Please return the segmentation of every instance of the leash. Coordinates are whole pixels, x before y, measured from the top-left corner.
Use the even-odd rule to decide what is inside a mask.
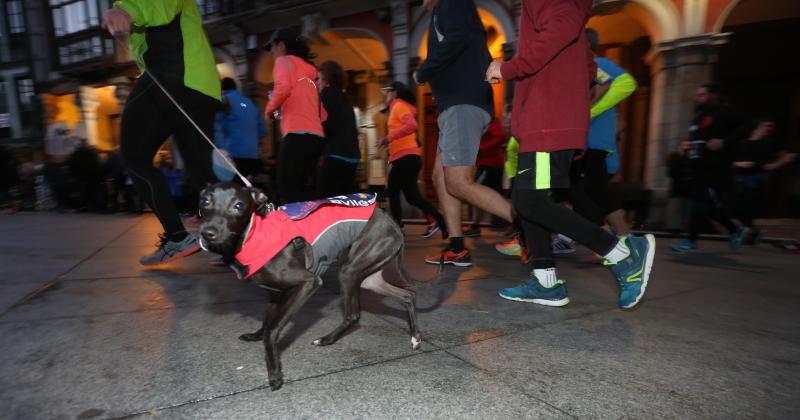
[[[175,106],[191,124],[211,146],[213,149],[235,173],[248,189],[252,189],[253,185],[248,179],[239,172],[235,165],[214,143],[203,131],[193,119],[188,114],[184,109],[174,98],[153,73],[145,70],[148,75]],[[112,35],[117,43],[123,45],[125,50],[132,56],[129,45],[129,33],[117,33]]]

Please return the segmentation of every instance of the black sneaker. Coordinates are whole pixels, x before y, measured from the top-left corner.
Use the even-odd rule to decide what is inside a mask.
[[[462,231],[463,235],[463,237],[480,237],[481,235],[480,226],[470,225],[465,227]]]
[[[157,246],[157,250],[153,253],[142,257],[139,261],[141,265],[147,266],[165,264],[193,254],[199,251],[200,247],[194,235],[188,234],[181,242],[169,241],[164,234],[158,236],[160,240]]]
[[[438,222],[434,221],[430,223],[427,226],[426,232],[421,235],[423,238],[427,239],[431,237],[437,232],[440,230],[441,226]]]

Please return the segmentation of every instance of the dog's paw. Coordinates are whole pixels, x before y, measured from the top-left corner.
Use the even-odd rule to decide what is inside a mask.
[[[272,379],[269,380],[269,384],[271,391],[276,391],[282,387],[284,382],[282,377],[278,378]]]
[[[421,346],[421,338],[418,336],[412,336],[411,339],[412,349],[415,350],[419,350]]]
[[[326,337],[322,337],[313,341],[312,344],[316,346],[327,346],[333,343],[334,342]]]
[[[238,338],[243,341],[250,342],[262,341],[264,335],[259,332],[260,333],[249,333],[240,335]]]

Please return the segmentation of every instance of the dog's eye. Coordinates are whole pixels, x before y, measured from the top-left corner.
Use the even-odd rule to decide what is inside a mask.
[[[200,200],[200,205],[203,206],[208,206],[210,203],[210,199],[209,201],[208,197],[201,197]]]
[[[242,210],[243,206],[243,204],[242,202],[238,202],[234,205],[234,209],[238,210]]]

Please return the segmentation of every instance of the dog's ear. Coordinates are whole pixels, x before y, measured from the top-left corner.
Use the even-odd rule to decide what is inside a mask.
[[[254,201],[255,205],[255,213],[262,217],[266,216],[269,212],[273,210],[273,205],[269,201],[268,197],[260,190],[256,188],[251,188],[251,195]]]

